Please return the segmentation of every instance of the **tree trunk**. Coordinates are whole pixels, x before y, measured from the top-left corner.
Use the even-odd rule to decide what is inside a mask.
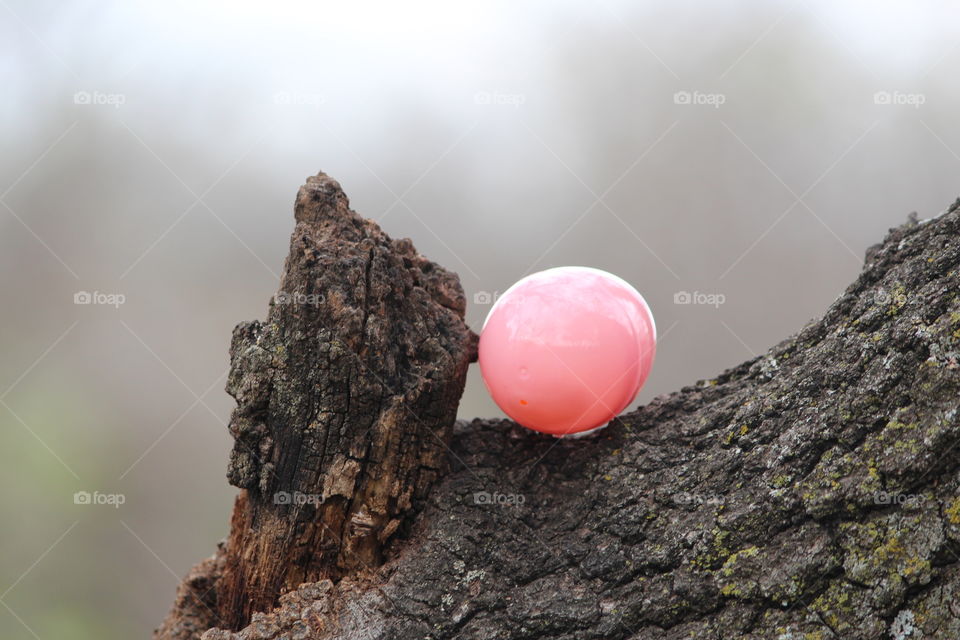
[[[344,374],[339,362],[316,357],[315,339],[336,321],[333,315],[297,313],[275,305],[268,325],[241,325],[235,334],[230,389],[239,402],[230,428],[256,457],[235,449],[230,480],[242,487],[229,541],[188,575],[157,638],[168,640],[339,639],[500,639],[863,638],[960,638],[960,393],[960,201],[934,220],[906,223],[869,251],[863,273],[822,317],[758,358],[651,402],[585,441],[543,437],[501,420],[456,423],[449,450],[428,444],[422,422],[353,403],[328,406],[316,382]],[[344,325],[344,342],[367,363],[393,359],[419,337],[433,336],[442,343],[411,364],[397,359],[391,384],[417,390],[416,412],[443,435],[449,427],[475,342],[462,323],[463,301],[455,277],[433,266],[444,286],[430,289],[422,307],[377,294],[385,303],[365,309],[391,326],[412,326],[446,308],[445,322],[422,333],[408,330],[358,346],[362,323]],[[351,430],[374,424],[378,436],[356,435],[350,442],[375,443],[376,456],[353,455],[343,438],[313,457],[308,416],[329,413]],[[324,523],[344,530],[386,476],[399,506],[361,511],[379,514],[354,543],[335,543],[320,532]],[[326,261],[311,272],[322,287],[357,291],[348,251],[328,245]],[[269,494],[278,488],[325,496],[316,510],[273,505]],[[399,398],[355,370],[342,380],[361,397]],[[288,352],[261,377],[260,354],[247,356],[254,338]],[[297,240],[313,222],[302,217],[303,190],[284,287],[305,254]],[[380,463],[426,459],[429,473],[387,471]],[[363,461],[360,472],[346,473],[336,454]],[[383,240],[384,251],[406,251],[408,243]],[[453,465],[431,489],[446,457]],[[370,223],[363,223],[366,234],[386,237]],[[312,184],[336,185],[321,175]]]

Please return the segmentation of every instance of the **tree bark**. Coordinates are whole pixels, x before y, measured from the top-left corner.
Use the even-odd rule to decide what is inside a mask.
[[[338,183],[322,173],[309,179],[298,193],[295,208],[296,223],[281,283],[265,322],[240,323],[233,333],[228,391],[238,402],[228,427],[235,440],[228,468],[229,481],[243,490],[237,499],[222,560],[212,563],[221,569],[209,609],[217,623],[233,629],[245,626],[253,612],[272,609],[280,593],[321,578],[335,579],[381,565],[383,548],[444,469],[449,438],[470,360],[475,358],[476,337],[464,324],[465,299],[457,277],[418,255],[409,240],[393,241],[374,224],[353,213]]]
[[[341,558],[339,572],[309,571],[300,554],[288,553],[278,571],[307,583],[281,594],[276,609],[255,614],[242,630],[202,629],[220,623],[208,613],[223,606],[219,590],[209,589],[230,575],[231,543],[196,568],[180,588],[177,603],[157,638],[220,640],[285,639],[559,639],[804,638],[960,638],[960,365],[960,200],[935,219],[901,225],[868,251],[864,271],[819,319],[760,356],[718,376],[658,398],[585,440],[556,439],[535,434],[500,419],[457,423],[447,455],[453,467],[406,516],[413,526],[384,541],[366,568]]]

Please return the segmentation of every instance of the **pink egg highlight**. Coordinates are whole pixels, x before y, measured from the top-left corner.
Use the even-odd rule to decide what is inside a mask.
[[[563,435],[587,431],[604,425],[626,408],[636,396],[651,370],[655,354],[656,330],[652,314],[642,295],[623,279],[602,270],[585,267],[569,266],[545,270],[523,278],[508,289],[491,308],[481,332],[479,347],[479,362],[483,379],[494,401],[511,419],[530,429],[555,435]]]

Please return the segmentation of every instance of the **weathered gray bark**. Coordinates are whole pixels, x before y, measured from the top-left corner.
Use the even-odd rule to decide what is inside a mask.
[[[906,223],[869,251],[863,273],[820,319],[752,361],[649,403],[591,439],[570,441],[537,436],[503,420],[458,423],[451,444],[452,471],[433,487],[409,534],[392,539],[382,567],[307,584],[281,597],[279,607],[238,632],[213,629],[202,635],[207,640],[296,639],[511,639],[852,638],[960,638],[960,291],[960,201],[932,221]],[[182,585],[178,610],[189,613],[203,589]],[[201,573],[205,585],[217,579],[219,553]]]

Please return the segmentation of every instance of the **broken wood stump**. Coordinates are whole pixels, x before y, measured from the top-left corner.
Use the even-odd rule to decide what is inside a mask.
[[[374,223],[353,212],[338,182],[322,173],[309,179],[296,196],[296,223],[278,293],[273,297],[266,320],[241,323],[234,329],[227,391],[238,401],[228,426],[235,442],[227,470],[230,483],[242,489],[236,501],[220,575],[215,585],[216,623],[231,629],[245,625],[254,612],[272,609],[280,594],[304,583],[374,569],[382,562],[382,550],[445,469],[450,436],[469,363],[476,358],[476,337],[464,324],[465,298],[457,276],[419,255],[409,240],[392,240]]]

